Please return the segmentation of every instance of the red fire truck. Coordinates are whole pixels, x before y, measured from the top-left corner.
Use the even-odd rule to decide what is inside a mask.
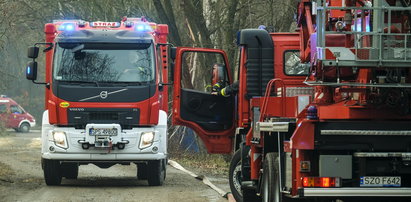
[[[33,116],[27,112],[16,102],[12,99],[8,97],[5,95],[0,95],[0,122],[7,128],[12,128],[17,132],[22,132],[26,133],[30,131],[30,128],[35,126],[36,122]]]
[[[411,7],[409,1],[391,0],[330,0],[318,1],[302,0],[298,7],[298,30],[294,33],[269,33],[265,30],[247,29],[239,31],[237,41],[240,48],[240,57],[238,69],[239,90],[237,96],[224,97],[212,95],[195,86],[183,85],[186,66],[197,67],[184,56],[191,52],[215,54],[208,59],[216,61],[219,56],[228,64],[223,51],[209,49],[177,48],[175,59],[175,77],[173,123],[192,127],[203,140],[210,153],[229,153],[232,147],[235,153],[230,166],[230,183],[233,194],[238,201],[279,201],[287,199],[313,199],[317,198],[351,200],[358,197],[388,197],[390,201],[411,197],[411,89],[411,48],[410,19]],[[230,83],[229,68],[225,65],[225,76],[221,78],[226,85]]]
[[[45,109],[42,121],[42,165],[44,172],[44,177],[47,185],[59,185],[63,177],[70,179],[77,178],[79,165],[92,163],[101,168],[108,168],[115,164],[137,164],[137,175],[139,179],[147,179],[149,185],[162,185],[165,178],[167,151],[167,132],[168,90],[166,85],[168,76],[167,49],[168,25],[150,23],[144,18],[130,18],[124,17],[121,22],[89,22],[81,20],[59,20],[46,24],[44,28],[46,42],[38,43],[28,49],[28,57],[33,59],[26,68],[26,77],[35,83],[39,83],[45,86]],[[39,46],[45,46],[45,82],[37,82],[37,64],[35,60],[38,56]]]

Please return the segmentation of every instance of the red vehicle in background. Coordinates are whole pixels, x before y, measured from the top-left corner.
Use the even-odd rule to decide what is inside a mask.
[[[35,126],[36,123],[34,117],[23,109],[19,104],[12,99],[4,95],[0,95],[0,122],[2,125],[3,123],[6,128],[12,128],[18,132],[22,132],[26,133],[30,131],[30,128]]]

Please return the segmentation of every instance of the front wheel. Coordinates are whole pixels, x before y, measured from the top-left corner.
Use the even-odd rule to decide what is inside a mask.
[[[241,149],[235,152],[230,163],[229,175],[229,179],[230,189],[234,197],[237,202],[254,202],[261,201],[260,197],[256,195],[256,191],[251,189],[242,189],[241,185],[243,180],[242,165],[241,155],[242,155]]]
[[[43,169],[45,181],[47,185],[60,185],[62,179],[61,166],[60,162],[55,160],[43,159]]]
[[[147,165],[148,170],[147,171],[147,178],[149,186],[159,186],[163,185],[163,184],[165,177],[166,168],[165,161],[164,159],[160,160],[157,160],[149,161]]]
[[[242,174],[241,171],[241,150],[237,150],[234,154],[232,158],[230,163],[229,176],[229,183],[231,191],[233,195],[237,202],[242,202],[243,200],[243,198],[241,190]]]
[[[28,133],[30,130],[30,125],[27,123],[22,123],[19,128],[18,131],[24,133]]]

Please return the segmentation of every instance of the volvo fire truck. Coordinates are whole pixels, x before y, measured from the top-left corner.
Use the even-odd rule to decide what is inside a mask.
[[[297,33],[271,33],[257,29],[244,29],[239,32],[237,42],[240,49],[238,72],[239,88],[237,96],[220,97],[183,86],[179,79],[185,74],[180,70],[189,64],[183,56],[189,52],[206,52],[224,57],[224,52],[208,49],[176,48],[176,57],[173,121],[193,128],[203,140],[210,153],[228,153],[232,147],[235,152],[230,167],[230,186],[236,201],[280,201],[288,199],[319,199],[352,201],[359,198],[363,199],[388,197],[387,201],[409,200],[411,196],[411,46],[410,22],[411,8],[409,1],[394,0],[301,0],[298,5]],[[226,82],[227,86],[231,82],[228,65],[225,65]]]
[[[119,22],[110,22],[74,20],[56,20],[45,25],[44,29],[45,37],[45,42],[37,43],[28,49],[28,57],[33,59],[26,67],[26,77],[35,83],[45,85],[45,109],[42,120],[42,140],[41,159],[46,185],[61,185],[62,178],[77,179],[79,165],[94,164],[101,168],[108,168],[116,164],[128,165],[134,162],[137,166],[137,175],[139,179],[147,179],[149,185],[154,186],[162,185],[165,178],[167,151],[167,132],[168,88],[162,84],[167,83],[168,69],[167,62],[168,56],[166,47],[168,31],[168,26],[149,22],[144,18],[129,18],[125,17]],[[37,81],[37,64],[35,60],[38,56],[40,47],[44,47],[45,57],[44,81]]]

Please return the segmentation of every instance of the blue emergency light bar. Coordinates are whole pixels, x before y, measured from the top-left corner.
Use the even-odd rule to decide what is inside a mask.
[[[76,23],[63,23],[65,24],[61,24],[58,28],[59,31],[74,31],[76,25],[74,24]]]
[[[135,30],[141,32],[148,32],[152,31],[152,29],[150,25],[144,24],[138,24],[135,26]]]
[[[58,31],[69,31],[67,32],[75,31],[77,26],[78,27],[84,27],[86,26],[86,22],[82,20],[64,22],[65,20],[64,19],[62,24],[59,24],[63,21],[54,21],[54,23],[58,23]],[[144,22],[126,21],[124,23],[125,28],[126,27],[130,27],[130,28],[134,26],[134,30],[138,32],[152,32],[155,27],[154,28],[149,24]],[[95,22],[91,22],[89,23],[90,27],[97,28],[105,28],[103,27],[112,28],[117,28],[121,26],[121,22],[104,22],[99,21]]]

